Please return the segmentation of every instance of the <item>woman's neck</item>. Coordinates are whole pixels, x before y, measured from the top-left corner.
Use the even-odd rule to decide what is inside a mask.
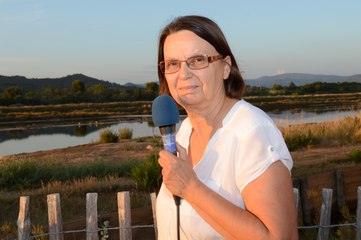
[[[193,132],[198,135],[202,136],[208,135],[209,138],[217,129],[222,128],[222,122],[225,117],[234,104],[238,101],[227,97],[225,97],[218,102],[213,105],[207,106],[207,108],[199,109],[191,111],[192,110],[188,110],[187,113],[193,127]]]

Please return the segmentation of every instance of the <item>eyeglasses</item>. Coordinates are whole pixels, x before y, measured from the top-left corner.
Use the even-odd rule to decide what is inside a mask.
[[[159,65],[160,69],[163,74],[170,74],[178,72],[180,70],[182,62],[186,62],[188,67],[193,70],[198,69],[202,69],[208,67],[210,63],[214,62],[223,58],[223,56],[221,55],[209,56],[205,54],[206,55],[199,55],[191,57],[185,60],[166,60],[159,63]]]

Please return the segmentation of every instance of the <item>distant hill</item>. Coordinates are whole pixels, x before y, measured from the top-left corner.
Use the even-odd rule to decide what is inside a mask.
[[[356,82],[361,83],[361,74],[349,76],[325,75],[306,74],[298,73],[287,73],[273,76],[265,76],[260,78],[254,79],[250,79],[245,81],[247,85],[252,86],[261,86],[265,87],[270,88],[275,84],[279,84],[283,86],[288,86],[292,81],[296,86],[300,86],[316,82],[327,82],[331,83],[342,82]]]
[[[116,83],[112,83],[108,81],[101,80],[94,78],[81,74],[74,74],[63,77],[59,78],[27,78],[23,76],[4,76],[0,75],[0,93],[6,88],[12,86],[17,86],[21,87],[25,91],[33,90],[32,91],[47,87],[59,88],[63,89],[64,88],[71,88],[73,80],[79,80],[83,81],[86,87],[88,87],[96,84],[100,84],[105,86],[109,88],[117,89],[126,88],[131,88],[135,86],[124,86]]]
[[[112,89],[133,88],[144,88],[146,84],[135,84],[129,82],[123,85],[90,77],[82,74],[74,74],[63,77],[57,78],[27,78],[23,76],[4,76],[0,75],[0,93],[6,88],[12,86],[19,86],[25,91],[33,90],[32,91],[47,87],[60,88],[71,88],[73,80],[79,80],[83,81],[86,87],[89,87],[96,84],[100,84]],[[246,84],[252,86],[262,86],[270,88],[275,84],[279,84],[283,86],[288,86],[292,82],[298,86],[316,82],[328,82],[332,83],[337,82],[356,82],[361,83],[361,74],[349,76],[323,75],[306,74],[296,73],[288,73],[272,76],[266,76],[255,79],[246,79]]]
[[[138,84],[127,82],[129,83],[124,84],[123,86],[130,88],[145,88],[145,85],[147,84]]]

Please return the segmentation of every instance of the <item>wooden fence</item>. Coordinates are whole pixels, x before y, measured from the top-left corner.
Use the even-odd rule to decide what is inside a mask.
[[[320,173],[314,174],[293,179],[293,187],[299,189],[300,203],[301,205],[298,212],[303,225],[313,225],[312,220],[320,213],[312,211],[317,208],[318,210],[319,206],[314,206],[315,201],[309,196],[313,194],[320,195],[322,188],[329,188],[334,190],[332,202],[334,207],[339,209],[343,206],[346,205],[353,209],[357,208],[356,207],[358,197],[356,190],[361,182],[361,166],[355,166],[335,170],[327,171]],[[318,200],[316,203],[320,205]]]
[[[100,231],[106,232],[115,229],[119,230],[119,239],[130,240],[132,239],[132,229],[136,227],[154,227],[155,239],[157,238],[157,231],[155,205],[156,196],[155,193],[151,193],[151,201],[154,224],[150,225],[134,226],[131,225],[131,218],[130,197],[129,192],[118,192],[117,197],[118,211],[119,227],[115,228],[99,228],[98,225],[97,202],[98,193],[86,193],[86,229],[71,231],[63,231],[63,227],[60,203],[60,195],[57,193],[47,195],[48,216],[49,232],[43,235],[31,236],[31,225],[29,209],[29,196],[24,196],[20,197],[19,215],[17,223],[18,227],[18,240],[25,240],[39,238],[45,236],[49,237],[50,240],[64,240],[64,234],[75,232],[82,232],[86,234],[86,240],[98,240]],[[329,237],[329,231],[331,227],[347,226],[351,226],[355,228],[357,240],[361,240],[361,188],[360,185],[357,189],[357,206],[356,219],[357,217],[356,223],[330,225],[331,219],[332,195],[334,190],[327,188],[322,188],[322,202],[319,225],[309,226],[300,226],[299,229],[312,228],[318,228],[318,240],[327,240]],[[296,209],[299,209],[300,205],[299,189],[294,187],[295,205]]]

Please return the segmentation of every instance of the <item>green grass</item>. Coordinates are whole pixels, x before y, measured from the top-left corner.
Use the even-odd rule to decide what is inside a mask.
[[[356,163],[361,163],[361,149],[353,149],[348,155],[348,157],[347,155],[349,161]]]
[[[158,192],[160,188],[162,181],[161,168],[157,161],[158,159],[158,155],[154,154],[150,155],[148,159],[141,164],[136,166],[132,168],[131,172],[131,176],[135,181],[137,189],[141,191],[148,192]]]
[[[101,160],[80,164],[65,165],[60,162],[54,161],[49,161],[45,163],[39,163],[35,160],[10,160],[3,162],[0,166],[0,191],[15,191],[40,187],[45,184],[53,182],[63,182],[76,181],[90,177],[93,177],[97,179],[102,179],[111,176],[121,177],[128,176],[131,169],[139,163],[139,161],[129,159],[120,161],[115,164],[113,163],[107,163]]]

